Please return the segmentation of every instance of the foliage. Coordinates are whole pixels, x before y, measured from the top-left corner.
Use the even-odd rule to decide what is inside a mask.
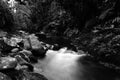
[[[0,24],[0,29],[7,30],[7,31],[11,31],[13,26],[14,26],[14,21],[13,16],[9,8],[8,7],[7,3],[6,3],[1,0],[0,3],[0,21],[1,19]]]
[[[73,42],[68,44],[74,44],[77,48],[78,50],[82,50],[86,52],[92,56],[98,61],[101,61],[107,63],[113,64],[120,67],[120,63],[119,59],[120,55],[119,51],[120,43],[120,7],[120,0],[29,0],[25,2],[21,2],[21,3],[17,0],[18,3],[16,7],[18,12],[14,13],[13,13],[11,9],[9,9],[7,4],[2,1],[0,1],[0,20],[1,18],[0,25],[0,29],[11,30],[11,29],[22,30],[33,33],[37,33],[44,32],[47,36],[66,37],[71,41]]]

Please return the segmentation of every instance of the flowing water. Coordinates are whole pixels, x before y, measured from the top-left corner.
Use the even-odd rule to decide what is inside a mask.
[[[55,51],[49,50],[47,53],[45,58],[40,60],[38,64],[35,64],[35,71],[39,73],[41,73],[47,77],[48,79],[49,80],[120,80],[120,75],[115,72],[112,70],[106,68],[94,62],[87,58],[85,58],[85,55],[81,54],[82,55],[78,55],[73,53],[71,55],[71,52],[66,52],[66,50],[64,49],[59,50],[61,51]]]

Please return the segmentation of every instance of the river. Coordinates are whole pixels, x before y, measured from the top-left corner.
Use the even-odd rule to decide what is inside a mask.
[[[104,67],[99,64],[98,64],[94,62],[88,58],[85,57],[85,55],[81,54],[82,55],[72,54],[68,52],[64,52],[64,49],[62,53],[62,51],[55,51],[49,50],[47,53],[45,58],[44,59],[40,59],[37,64],[33,65],[35,66],[35,72],[41,73],[42,74],[48,78],[48,80],[120,80],[120,78],[119,74],[115,72],[115,71]]]

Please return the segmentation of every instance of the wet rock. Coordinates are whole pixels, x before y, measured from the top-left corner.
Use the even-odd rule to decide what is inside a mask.
[[[11,50],[12,53],[16,53],[20,50],[17,48],[15,48]]]
[[[38,41],[38,37],[37,37],[33,34],[29,36],[29,41],[32,49],[39,48],[43,47],[42,46],[39,40]]]
[[[16,70],[21,70],[31,72],[33,72],[34,68],[32,65],[33,64],[27,63],[22,63],[19,65],[18,63],[18,67],[17,65]]]
[[[0,73],[0,80],[13,80],[11,78],[6,75],[2,73]]]
[[[24,48],[26,49],[30,49],[33,55],[36,56],[40,57],[45,56],[46,50],[42,44],[40,42],[37,37],[33,34],[31,35],[29,35],[28,39],[24,41]]]
[[[16,55],[15,58],[17,59],[18,63],[17,67],[16,68],[17,70],[24,69],[28,71],[33,71],[33,67],[34,68],[30,63],[30,59],[29,61],[22,57],[24,56],[20,55]]]
[[[9,57],[1,57],[0,60],[0,70],[13,69],[17,66],[17,60],[15,58]]]
[[[0,51],[3,53],[1,54],[2,56],[5,55],[3,56],[8,55],[9,51],[10,53],[13,48],[13,47],[10,46],[6,43],[5,42],[3,39],[0,39]]]
[[[20,64],[20,65],[24,63],[28,63],[26,59],[22,58],[24,57],[20,55],[16,55],[15,57],[17,60],[18,64]]]
[[[18,53],[26,54],[24,55],[28,56],[32,55],[32,52],[28,50],[23,50]]]
[[[27,62],[30,62],[29,56],[27,56],[27,55],[23,53],[19,53],[18,56],[19,56]]]
[[[22,38],[18,37],[11,37],[10,39],[5,37],[3,38],[5,43],[10,46],[15,47],[19,47],[18,44],[19,43],[22,41]]]
[[[25,62],[30,62],[29,56],[33,55],[32,54],[31,51],[25,50],[20,51],[18,52],[17,49],[15,49],[17,52],[13,51],[15,52],[13,53],[14,52],[10,53],[10,56],[15,57],[18,61],[18,62],[21,61],[25,60]],[[19,60],[19,59],[20,59],[21,60]]]
[[[25,68],[28,72],[29,71],[33,72],[34,68],[32,64],[28,63],[25,63],[21,64],[24,70]]]
[[[58,44],[54,44],[53,50],[59,50],[61,48]]]
[[[32,49],[32,52],[34,56],[39,57],[44,57],[46,53],[46,50],[45,49],[41,47],[42,48],[36,48]]]
[[[23,40],[24,49],[29,50],[31,49],[30,43],[28,39],[29,38]]]
[[[36,56],[31,55],[29,58],[31,63],[37,63],[38,62],[38,58],[34,57]]]

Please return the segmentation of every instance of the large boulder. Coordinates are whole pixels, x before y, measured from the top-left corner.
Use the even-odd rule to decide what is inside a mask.
[[[0,70],[1,70],[14,69],[17,65],[17,60],[15,58],[9,57],[1,57],[0,60]]]
[[[37,37],[33,34],[29,35],[29,36],[24,42],[24,48],[26,49],[30,49],[33,55],[36,56],[40,57],[41,55],[41,57],[45,55],[46,51],[46,50],[42,44],[40,42]]]

